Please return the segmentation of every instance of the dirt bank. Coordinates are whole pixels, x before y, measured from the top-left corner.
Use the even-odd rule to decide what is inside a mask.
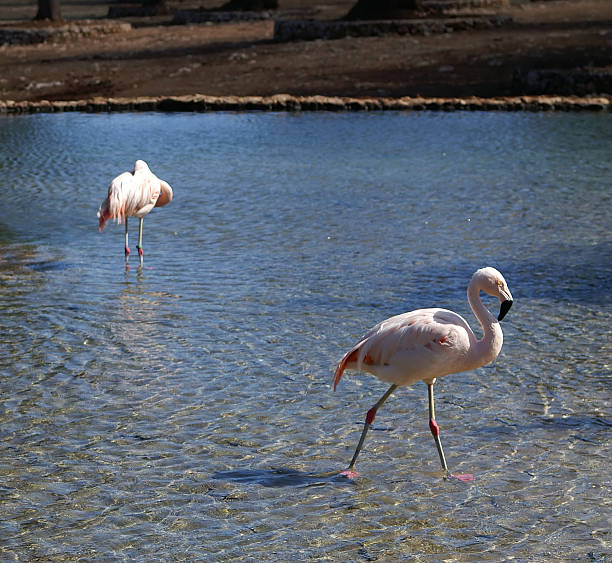
[[[563,96],[529,96],[482,98],[477,97],[457,98],[429,98],[413,97],[391,98],[379,97],[363,98],[312,96],[294,96],[279,94],[272,96],[207,96],[199,95],[121,98],[96,97],[89,99],[69,101],[0,101],[0,114],[69,112],[73,111],[90,112],[187,111],[191,112],[256,110],[263,111],[406,111],[415,110],[448,111],[585,111],[612,112],[612,96],[585,97]]]
[[[471,96],[490,97],[525,95],[581,95],[612,94],[609,71],[612,67],[612,3],[607,0],[551,1],[525,4],[504,9],[514,22],[495,29],[477,29],[425,35],[391,35],[294,42],[273,41],[273,20],[216,24],[166,25],[167,21],[131,20],[132,26],[111,32],[69,34],[32,45],[3,45],[0,49],[0,101],[80,100],[97,96],[108,98],[165,97],[199,94],[211,96],[271,96],[282,93],[297,96],[383,97],[387,98],[416,97],[450,98]],[[2,28],[15,27],[15,22],[4,22]]]

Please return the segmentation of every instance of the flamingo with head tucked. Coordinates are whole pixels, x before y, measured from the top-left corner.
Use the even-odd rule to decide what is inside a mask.
[[[429,425],[436,444],[443,470],[450,477],[441,443],[439,427],[435,419],[433,386],[437,378],[450,374],[471,370],[492,362],[498,355],[502,347],[503,335],[499,324],[511,307],[513,299],[507,284],[501,273],[494,268],[486,267],[475,272],[468,286],[467,295],[469,303],[483,330],[483,337],[478,339],[462,316],[448,310],[438,308],[420,309],[395,316],[381,322],[368,331],[359,342],[344,355],[335,372],[333,380],[335,390],[345,370],[350,369],[372,373],[381,380],[391,383],[390,387],[377,403],[368,411],[361,436],[350,464],[342,473],[350,478],[358,475],[353,469],[369,428],[374,420],[378,410],[398,386],[406,386],[422,379],[428,386],[429,414]],[[501,304],[499,316],[495,318],[483,304],[480,298],[481,291],[498,298]],[[461,479],[471,481],[472,475],[455,475]]]
[[[143,258],[142,236],[143,224],[143,218],[155,207],[160,207],[166,205],[172,200],[173,192],[170,185],[153,174],[144,160],[136,160],[133,172],[125,172],[113,179],[109,187],[107,196],[98,211],[100,233],[109,219],[116,219],[118,223],[125,222],[125,248],[126,264],[130,251],[128,244],[128,216],[139,217],[139,239],[137,247],[142,265]]]

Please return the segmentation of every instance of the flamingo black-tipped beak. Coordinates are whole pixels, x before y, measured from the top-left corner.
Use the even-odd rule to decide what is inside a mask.
[[[514,301],[510,300],[506,300],[501,303],[500,310],[498,317],[498,321],[501,321],[506,315],[510,309]]]

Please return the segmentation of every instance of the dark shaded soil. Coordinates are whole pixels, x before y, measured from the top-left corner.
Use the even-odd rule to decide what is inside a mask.
[[[281,43],[273,41],[273,20],[179,26],[166,25],[170,19],[153,18],[131,19],[133,29],[110,33],[75,33],[37,45],[4,45],[0,47],[0,100],[74,100],[99,96],[111,97],[162,96],[200,94],[223,96],[272,95],[277,94],[370,97],[424,96],[428,97],[501,96],[524,94],[612,94],[610,74],[612,67],[612,4],[609,0],[541,1],[502,9],[513,18],[513,23],[499,28],[426,35],[363,37]],[[294,1],[291,17],[337,17],[345,13],[352,2],[328,3],[322,13],[313,13],[308,2],[300,13],[300,2]],[[1,26],[16,24],[5,20]]]

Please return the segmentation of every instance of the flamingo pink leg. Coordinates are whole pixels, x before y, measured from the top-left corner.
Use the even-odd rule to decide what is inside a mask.
[[[347,469],[341,472],[341,474],[351,479],[356,477],[359,474],[353,470],[354,465],[361,450],[370,426],[374,420],[378,410],[398,386],[393,384],[375,405],[367,412],[363,430],[353,457]]]
[[[130,250],[128,244],[128,219],[126,215],[125,220],[125,252],[126,260],[130,253]]]
[[[142,244],[143,222],[143,218],[139,218],[139,241],[137,247],[140,258],[141,265],[142,265],[143,259],[143,249]]]
[[[446,477],[455,479],[466,482],[475,480],[472,474],[449,474],[446,462],[439,434],[440,434],[440,430],[435,418],[435,413],[433,389],[433,383],[428,383],[429,407],[429,414],[430,416],[429,425],[437,447],[443,469],[446,473]]]
[[[435,419],[435,412],[433,388],[433,383],[428,383],[429,413],[429,425],[436,444],[443,470],[448,473],[448,470],[442,446],[439,434],[440,434],[439,427]]]

